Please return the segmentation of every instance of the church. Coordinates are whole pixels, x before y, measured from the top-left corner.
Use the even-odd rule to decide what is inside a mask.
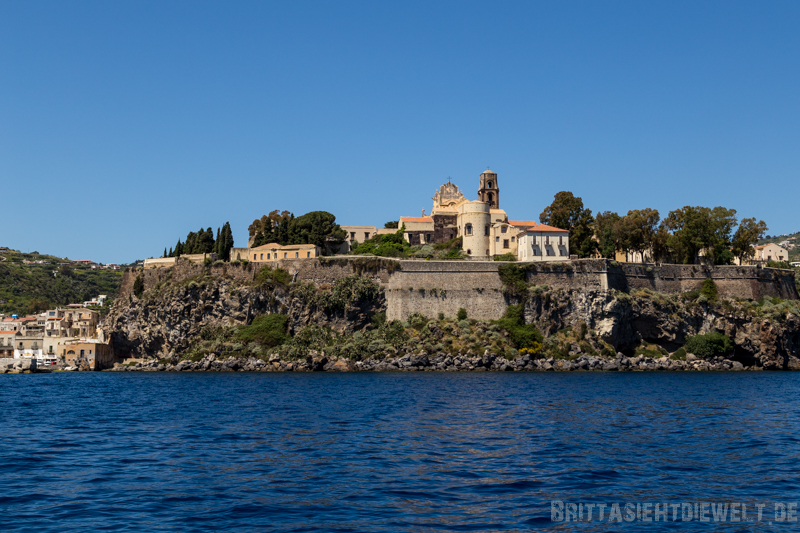
[[[432,198],[433,205],[429,216],[423,212],[421,217],[400,217],[399,224],[405,227],[405,238],[411,245],[438,244],[443,243],[462,236],[462,250],[467,258],[478,260],[490,260],[496,256],[512,253],[520,261],[552,261],[569,259],[569,231],[529,221],[509,220],[505,211],[500,208],[500,193],[497,174],[489,169],[480,174],[478,200],[468,200],[457,186],[449,181],[441,186]]]

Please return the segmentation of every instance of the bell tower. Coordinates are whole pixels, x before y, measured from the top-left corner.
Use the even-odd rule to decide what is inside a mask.
[[[499,188],[497,182],[497,174],[488,169],[480,175],[480,187],[478,193],[479,201],[487,203],[491,209],[499,209]]]

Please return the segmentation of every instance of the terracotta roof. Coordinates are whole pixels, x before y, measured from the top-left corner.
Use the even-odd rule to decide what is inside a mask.
[[[433,223],[433,218],[428,216],[424,216],[426,217],[400,217],[400,222],[429,222]]]
[[[530,232],[534,231],[551,232],[568,233],[570,231],[542,224],[538,224],[533,227],[527,227],[527,231]]]
[[[509,220],[508,223],[513,226],[522,227],[526,227],[537,226],[540,224],[534,221],[525,221]]]
[[[22,334],[18,331],[0,331],[0,334],[12,335],[17,334]]]
[[[759,250],[765,248],[771,244],[773,243],[769,243],[767,244],[756,246],[753,248]]]

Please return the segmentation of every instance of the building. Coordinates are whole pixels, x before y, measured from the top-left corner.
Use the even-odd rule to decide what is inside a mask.
[[[340,228],[346,232],[345,243],[344,241],[334,253],[344,254],[348,253],[353,247],[353,242],[361,243],[376,236],[378,234],[378,230],[376,226],[360,225],[340,225]]]
[[[321,254],[321,247],[311,244],[281,245],[275,243],[271,243],[248,249],[248,260],[252,262],[258,263],[289,259],[307,259],[319,257]]]
[[[752,260],[758,262],[779,261],[788,261],[789,255],[786,249],[774,243],[770,243],[754,247],[755,255]]]
[[[76,367],[86,365],[91,370],[97,370],[109,367],[113,365],[114,359],[109,345],[98,340],[94,339],[77,339],[65,341],[59,344],[57,348],[57,355],[63,358],[66,365]]]
[[[499,197],[500,192],[496,173],[488,169],[479,176],[478,200],[468,200],[457,186],[449,181],[438,189],[432,198],[433,207],[429,216],[423,212],[421,217],[401,217],[399,221],[401,225],[405,225],[405,238],[412,245],[445,243],[458,237],[462,237],[462,250],[468,258],[488,260],[493,256],[502,254],[505,239],[501,237],[508,229],[508,218],[506,212],[500,208]],[[509,236],[507,252],[516,253],[516,235],[514,235],[513,245]]]
[[[21,333],[17,331],[0,331],[0,358],[13,358],[15,354],[16,343],[16,339],[20,337]]]
[[[216,261],[220,257],[215,253],[204,253],[200,254],[187,254],[179,255],[180,259],[203,265],[207,260]],[[154,268],[174,266],[176,263],[178,258],[174,257],[169,257],[165,258],[155,258],[145,259],[143,266],[145,268]]]
[[[547,261],[563,261],[569,259],[569,231],[542,224],[529,225],[520,221],[511,221],[512,226],[520,229],[516,236],[517,240],[517,260],[526,262]]]

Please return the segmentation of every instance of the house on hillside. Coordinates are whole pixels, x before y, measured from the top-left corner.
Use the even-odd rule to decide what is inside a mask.
[[[758,262],[779,261],[788,261],[789,254],[786,249],[774,243],[770,243],[754,247],[755,253],[753,260]]]
[[[271,243],[248,249],[248,255],[247,260],[258,263],[290,259],[307,259],[319,257],[321,254],[321,247],[311,244],[282,245],[275,243]]]

